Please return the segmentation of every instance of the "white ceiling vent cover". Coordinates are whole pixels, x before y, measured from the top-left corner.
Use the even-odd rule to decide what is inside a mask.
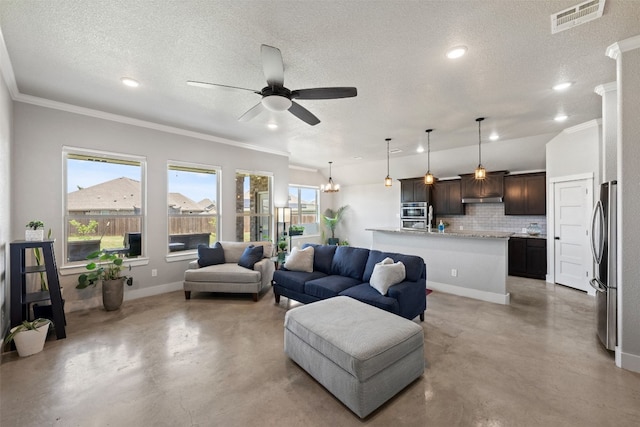
[[[603,15],[603,12],[605,0],[590,0],[551,15],[551,32],[554,34],[599,18]]]

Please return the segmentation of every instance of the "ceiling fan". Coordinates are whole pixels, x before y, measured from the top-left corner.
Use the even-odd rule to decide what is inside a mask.
[[[225,88],[249,91],[262,96],[261,101],[242,115],[238,120],[244,122],[252,119],[266,109],[277,112],[287,110],[300,119],[312,126],[321,123],[319,119],[307,109],[294,101],[296,99],[310,100],[315,99],[332,99],[352,97],[357,96],[357,89],[353,87],[333,87],[292,90],[284,87],[284,67],[281,52],[278,48],[262,44],[261,49],[261,54],[264,74],[267,81],[267,86],[260,90],[256,90],[219,84],[196,81],[187,81],[188,85],[207,88],[221,87]]]

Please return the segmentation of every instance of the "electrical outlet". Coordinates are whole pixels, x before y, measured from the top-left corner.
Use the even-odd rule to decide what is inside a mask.
[[[157,269],[152,269],[151,272],[151,276],[153,277],[157,277],[158,273]]]
[[[453,277],[457,277],[458,272],[457,269],[452,269],[451,272],[451,276]]]

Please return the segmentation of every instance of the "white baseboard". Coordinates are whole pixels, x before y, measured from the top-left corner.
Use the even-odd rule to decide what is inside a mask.
[[[620,352],[620,367],[627,370],[635,372],[640,372],[640,356],[628,353]]]
[[[125,301],[177,291],[183,289],[183,281],[171,283],[131,290],[125,285],[124,299]],[[65,301],[65,312],[70,312],[93,308],[97,308],[102,306],[102,298],[100,294],[91,298],[87,299],[71,301]]]
[[[507,305],[510,303],[510,293],[504,294],[500,294],[462,287],[438,282],[427,281],[427,288],[430,289],[456,295],[498,304]]]

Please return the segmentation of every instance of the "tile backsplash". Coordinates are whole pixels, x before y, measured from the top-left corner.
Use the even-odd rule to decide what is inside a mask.
[[[504,215],[504,203],[466,204],[466,215],[454,216],[440,216],[436,218],[436,224],[432,224],[435,228],[441,219],[449,224],[449,229],[458,231],[461,225],[464,230],[489,231],[503,231],[519,233],[531,223],[536,222],[540,226],[542,234],[546,234],[546,216],[534,216]]]

